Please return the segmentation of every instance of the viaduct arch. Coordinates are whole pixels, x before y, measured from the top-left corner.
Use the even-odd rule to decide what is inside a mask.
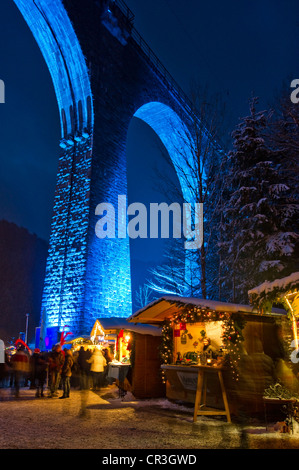
[[[71,331],[75,334],[89,334],[96,319],[105,316],[130,316],[132,311],[129,239],[98,239],[95,234],[95,227],[98,220],[94,210],[100,202],[108,202],[117,207],[118,195],[127,195],[126,162],[126,140],[130,121],[134,115],[143,120],[152,127],[167,148],[175,168],[180,155],[175,151],[173,128],[178,126],[186,130],[190,127],[192,116],[191,103],[134,28],[134,16],[122,0],[14,0],[32,32],[47,63],[56,93],[61,123],[61,147],[42,305],[42,311],[46,310],[48,326]],[[181,183],[183,196],[191,202],[186,184]]]

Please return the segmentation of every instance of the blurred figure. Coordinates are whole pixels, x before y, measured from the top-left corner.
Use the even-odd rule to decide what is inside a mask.
[[[210,356],[212,358],[217,358],[215,348],[212,347],[211,343],[211,339],[209,338],[205,338],[203,342],[203,352]]]
[[[77,360],[78,362],[78,357],[79,351],[75,350],[72,353],[74,363],[72,368],[71,385],[74,388],[80,388],[80,370]]]
[[[36,389],[36,397],[44,397],[44,388],[46,380],[47,374],[47,370],[48,364],[44,355],[40,351],[40,349],[36,348],[33,354],[30,359],[31,379],[32,380],[30,388]]]
[[[24,347],[20,346],[12,357],[11,362],[13,370],[14,383],[15,393],[15,397],[17,398],[19,397],[20,385],[22,380],[24,380],[28,374],[29,368],[29,361],[28,356],[29,355],[25,354]]]
[[[28,387],[28,385],[30,378],[30,359],[32,355],[32,351],[28,348],[27,350],[27,347],[24,347],[24,352],[28,359],[28,366],[27,370],[24,374],[24,378],[25,382],[24,383],[24,387]]]
[[[104,348],[102,351],[104,356],[106,360],[106,365],[104,369],[103,380],[103,385],[106,385],[107,387],[108,383],[107,377],[108,375],[109,363],[111,363],[113,359],[112,355],[110,353],[108,348]]]
[[[39,356],[40,352],[41,351],[37,348],[35,348],[33,353],[31,357],[29,359],[29,375],[30,385],[30,389],[35,389],[36,387],[36,378],[37,364],[37,360]]]
[[[77,362],[80,372],[80,386],[81,390],[88,390],[89,388],[89,381],[90,365],[88,361],[90,359],[91,355],[90,351],[86,350],[86,352],[83,346],[82,346],[79,351]]]
[[[70,381],[72,374],[72,368],[74,363],[71,350],[66,350],[65,353],[65,359],[64,364],[62,369],[62,373],[61,375],[63,383],[63,394],[60,398],[60,399],[69,398],[70,394]]]
[[[111,361],[112,362],[113,359],[108,349],[109,348],[104,348],[102,351],[103,354],[106,360],[106,361],[108,365]]]
[[[97,390],[99,386],[99,389],[103,384],[104,371],[106,364],[107,366],[107,362],[102,352],[97,348],[96,348],[93,353],[91,357],[88,361],[91,365],[90,370],[92,375],[93,383],[93,390]]]
[[[60,382],[61,378],[61,374],[65,359],[62,350],[61,346],[59,344],[55,346],[50,354],[49,359],[50,382],[50,393],[49,398],[58,397],[58,389]]]
[[[0,388],[6,388],[9,377],[10,371],[9,357],[7,353],[7,351],[5,351],[4,354],[4,362],[0,362]]]

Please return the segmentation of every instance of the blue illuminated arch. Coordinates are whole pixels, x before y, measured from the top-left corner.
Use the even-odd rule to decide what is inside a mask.
[[[150,102],[140,107],[133,116],[142,120],[152,128],[164,145],[169,155],[177,174],[180,184],[184,201],[194,204],[194,191],[190,188],[194,188],[196,183],[192,174],[190,174],[190,169],[187,162],[192,162],[192,148],[194,148],[193,139],[187,127],[175,111],[165,104],[158,102]]]
[[[194,161],[194,157],[193,153],[196,148],[193,136],[186,125],[174,110],[168,106],[160,102],[150,102],[140,107],[133,116],[142,120],[150,126],[163,143],[168,153],[177,175],[180,185],[184,202],[187,202],[193,205],[197,202],[195,198],[196,191],[195,190],[197,183],[195,179],[195,172],[190,169]],[[191,285],[192,270],[198,270],[198,266],[191,257],[185,256],[185,274],[186,286]],[[186,291],[186,295],[191,294]]]
[[[75,135],[82,132],[86,129],[91,130],[93,122],[92,96],[87,66],[78,40],[70,20],[61,0],[14,0],[35,38],[42,53],[51,74],[59,108],[62,138],[66,138],[70,135]]]

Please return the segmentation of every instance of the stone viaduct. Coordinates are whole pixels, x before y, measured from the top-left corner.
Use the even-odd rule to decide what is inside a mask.
[[[133,116],[137,116],[151,126],[165,145],[175,168],[179,158],[174,127],[184,129],[190,127],[191,117],[191,103],[135,29],[133,24],[134,16],[122,0],[14,0],[33,34],[48,66],[56,93],[61,123],[61,150],[58,173],[42,307],[42,312],[46,310],[48,326],[71,331],[75,334],[88,334],[97,318],[108,316],[128,317],[132,312],[130,255],[129,238],[100,239],[95,236],[95,227],[98,220],[95,209],[100,202],[107,202],[117,206],[118,196],[127,194],[126,162],[126,142],[129,125]],[[188,188],[181,183],[183,195],[188,199]]]

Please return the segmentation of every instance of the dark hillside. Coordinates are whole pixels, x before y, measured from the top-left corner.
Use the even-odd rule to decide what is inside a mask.
[[[20,332],[25,332],[26,326],[26,313],[29,313],[29,325],[28,342],[32,342],[35,334],[35,327],[39,325],[42,293],[44,280],[48,245],[45,241],[38,238],[35,234],[31,234],[27,229],[19,227],[15,224],[2,220],[0,223],[0,338],[6,341],[18,338]]]

